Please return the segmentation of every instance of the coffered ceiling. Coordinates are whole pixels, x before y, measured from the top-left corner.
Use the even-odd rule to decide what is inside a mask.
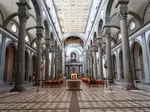
[[[60,22],[60,25],[63,33],[70,32],[85,32],[85,28],[88,21],[88,17],[90,13],[90,10],[92,3],[93,0],[53,0],[55,5],[56,10],[59,22]]]

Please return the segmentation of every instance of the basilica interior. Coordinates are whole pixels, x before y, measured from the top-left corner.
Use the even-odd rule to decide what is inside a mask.
[[[0,0],[0,112],[150,112],[150,0]]]

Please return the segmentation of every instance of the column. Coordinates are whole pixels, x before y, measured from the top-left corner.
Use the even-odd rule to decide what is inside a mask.
[[[29,2],[17,2],[18,7],[19,7],[18,11],[19,23],[20,21],[19,27],[20,25],[19,29],[18,44],[17,56],[16,65],[17,65],[15,77],[15,83],[14,88],[10,91],[13,92],[20,92],[25,91],[25,88],[23,86],[24,78],[25,70],[25,66],[24,62],[25,58],[25,44],[26,28],[26,23],[29,17],[29,9],[31,9],[28,3]]]
[[[120,22],[121,33],[122,37],[122,44],[123,60],[123,70],[125,78],[125,87],[127,90],[132,89],[134,88],[133,79],[131,67],[131,57],[130,52],[129,41],[128,34],[127,19],[127,12],[128,10],[127,5],[129,2],[129,0],[119,0],[118,2],[117,0],[117,4],[116,6],[118,9],[118,14]]]
[[[35,78],[35,85],[39,86],[38,85],[40,84],[39,81],[41,74],[41,40],[43,36],[43,27],[42,26],[40,27],[41,26],[37,27],[36,33],[37,39],[37,51],[36,64]]]
[[[51,46],[51,79],[55,78],[54,77],[54,68],[55,70],[54,61],[54,52],[55,46]]]
[[[5,52],[6,48],[5,50],[5,44],[6,40],[5,36],[2,35],[2,41],[0,47],[0,84],[3,84],[3,79],[5,66],[5,54],[6,50]]]
[[[97,38],[98,51],[99,57],[99,68],[98,66],[100,80],[104,79],[103,78],[103,73],[102,60],[102,41],[101,43],[102,39],[103,38]]]
[[[97,45],[95,43],[93,46],[92,44],[93,57],[93,74],[95,79],[98,79],[97,68],[97,62],[96,57]]]
[[[57,78],[58,73],[57,64],[58,52],[57,50],[55,53],[55,59],[54,63],[55,67],[55,78]]]
[[[86,72],[85,70],[86,75],[84,75],[89,77],[91,75],[89,74],[90,68],[89,70],[90,64],[89,57],[87,51],[86,54]]]
[[[87,51],[87,58],[88,62],[87,60],[88,64],[87,68],[88,72],[87,76],[88,74],[88,77],[91,77],[91,73],[90,64],[91,60],[90,62],[90,53],[91,52]]]
[[[111,53],[111,49],[110,36],[110,29],[108,28],[106,28],[106,48],[107,62],[107,67],[108,73],[107,71],[108,75],[108,79],[111,79],[109,81],[113,83],[114,83],[113,80],[113,76],[112,63]]]
[[[91,49],[89,53],[90,61],[90,69],[89,67],[90,72],[89,72],[91,77],[94,78],[93,73],[93,60],[92,53]]]
[[[83,65],[82,70],[82,74],[83,72],[85,76],[86,72],[86,55],[84,50],[82,53],[82,60],[83,62],[82,67]]]
[[[45,80],[49,80],[50,76],[49,78],[49,64],[50,60],[49,59],[50,45],[50,38],[45,38],[46,44],[46,60],[45,73]]]
[[[65,65],[65,54],[64,49],[61,55],[62,55],[62,73],[65,77],[66,72]]]

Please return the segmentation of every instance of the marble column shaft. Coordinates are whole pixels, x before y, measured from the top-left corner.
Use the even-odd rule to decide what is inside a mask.
[[[46,61],[45,74],[45,80],[48,80],[49,78],[49,64],[50,60],[49,59],[50,45],[50,38],[46,38],[45,41],[46,39]]]
[[[65,63],[65,53],[64,50],[62,55],[61,53],[62,57],[62,74],[65,75],[66,74]]]
[[[57,78],[58,73],[57,69],[58,70],[57,66],[57,62],[58,52],[55,52],[55,59],[54,63],[55,67],[55,78]]]
[[[6,38],[3,34],[2,36],[2,40],[0,48],[0,84],[3,84],[4,71],[5,67],[5,53],[6,51],[5,46]]]
[[[97,66],[96,53],[96,47],[98,46],[94,45],[92,46],[93,52],[93,75],[96,80],[98,78],[97,73]]]
[[[101,81],[103,78],[103,73],[102,60],[102,43],[98,43],[98,47],[99,59],[99,67],[98,67],[100,79]]]
[[[90,72],[90,76],[94,78],[93,75],[93,58],[92,60],[93,56],[92,58],[92,53],[90,53],[90,70],[89,68]]]
[[[35,71],[36,75],[35,73],[36,82],[38,85],[38,80],[40,79],[41,75],[41,57],[42,59],[41,54],[42,53],[41,50],[42,50],[41,47],[41,42],[43,35],[43,27],[38,27],[36,32],[37,40],[37,51],[36,64],[36,73]]]
[[[131,67],[131,57],[130,52],[129,41],[128,34],[127,19],[127,9],[128,11],[127,4],[129,3],[124,4],[126,3],[123,4],[121,3],[117,6],[119,10],[118,12],[120,23],[121,32],[122,38],[122,44],[123,60],[123,70],[125,78],[125,88],[128,89],[132,89],[134,88],[133,79]]]
[[[88,62],[87,60],[88,64],[87,68],[88,72],[88,76],[90,77],[91,76],[90,72],[91,74],[90,69],[90,57],[87,58]]]
[[[51,79],[55,78],[54,77],[54,52],[52,47],[51,52]]]
[[[22,92],[20,91],[25,91],[25,88],[23,86],[24,79],[25,69],[25,63],[24,65],[25,57],[25,44],[26,28],[26,23],[29,17],[29,9],[31,9],[31,8],[27,2],[17,2],[18,8],[19,6],[18,12],[19,22],[20,22],[18,41],[18,47],[17,54],[16,65],[17,65],[15,77],[15,83],[14,88],[10,91],[14,92],[18,91]]]
[[[107,71],[108,75],[108,78],[110,78],[112,83],[113,81],[113,76],[112,63],[111,53],[111,49],[110,36],[110,32],[108,32],[110,31],[106,32],[106,48],[107,62],[107,67],[108,73]]]

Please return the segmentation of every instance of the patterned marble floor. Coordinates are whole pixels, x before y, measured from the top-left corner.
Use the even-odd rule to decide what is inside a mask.
[[[20,93],[4,93],[0,94],[0,112],[150,112],[150,92],[134,90],[135,91],[128,91],[120,89],[119,86],[115,86],[111,87],[114,89],[110,90],[108,88],[98,87],[89,87],[82,83],[81,86],[82,90],[78,91],[67,91],[65,86],[61,86],[60,88],[43,88],[38,91],[40,92],[35,92],[38,90],[35,88],[31,89],[26,92]]]

